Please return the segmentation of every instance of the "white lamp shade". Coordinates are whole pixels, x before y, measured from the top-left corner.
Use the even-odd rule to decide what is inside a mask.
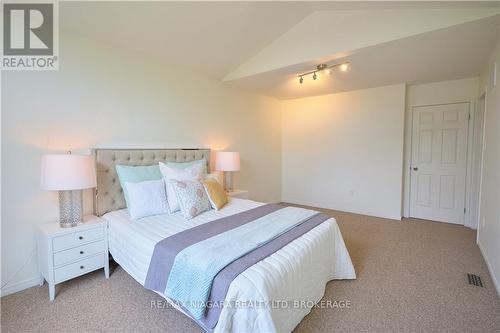
[[[215,169],[218,171],[236,171],[240,170],[240,157],[238,152],[217,152],[216,154]]]
[[[46,190],[78,190],[96,187],[96,175],[94,157],[89,155],[56,154],[52,155],[43,155],[41,163],[41,189]]]

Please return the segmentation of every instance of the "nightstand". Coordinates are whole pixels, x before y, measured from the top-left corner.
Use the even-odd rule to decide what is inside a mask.
[[[75,227],[67,228],[61,228],[58,222],[45,223],[38,226],[37,238],[39,267],[40,273],[40,285],[43,285],[44,279],[49,285],[49,297],[51,301],[55,299],[55,285],[90,272],[104,267],[105,277],[109,279],[109,263],[107,229],[107,222],[104,220],[95,216],[90,215],[84,217],[84,221]]]
[[[238,198],[243,199],[247,199],[249,198],[249,194],[247,190],[235,189],[236,190],[226,192],[226,194],[230,197]]]

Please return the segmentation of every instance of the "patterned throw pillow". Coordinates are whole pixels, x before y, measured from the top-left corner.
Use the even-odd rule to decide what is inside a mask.
[[[170,166],[159,161],[159,169],[165,181],[169,210],[171,214],[181,209],[180,208],[175,192],[172,185],[170,184],[170,180],[177,180],[181,181],[190,180],[197,180],[203,178],[203,164],[199,163],[193,164],[189,166],[183,168]]]
[[[209,200],[202,183],[196,180],[170,180],[170,183],[175,192],[183,216],[187,219],[191,219],[202,213],[211,209],[211,206]]]

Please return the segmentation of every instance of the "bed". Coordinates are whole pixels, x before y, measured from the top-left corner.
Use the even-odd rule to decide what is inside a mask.
[[[290,332],[311,310],[310,304],[317,302],[323,297],[326,283],[334,279],[355,279],[355,272],[336,221],[330,218],[269,256],[253,265],[237,276],[230,284],[225,300],[229,304],[239,304],[240,306],[222,308],[215,327],[206,327],[202,322],[195,320],[205,331],[224,332]],[[135,221],[130,220],[115,169],[116,164],[137,165],[151,165],[163,161],[187,162],[199,159],[206,159],[208,170],[210,166],[210,150],[204,149],[169,149],[153,150],[133,149],[123,150],[97,149],[96,154],[97,174],[98,182],[95,205],[97,214],[107,220],[109,227],[109,250],[115,261],[140,284],[144,286],[148,269],[156,244],[165,238],[191,228],[258,207],[264,204],[255,201],[233,198],[219,211],[211,210],[200,215],[191,220],[184,219],[180,213],[151,216]],[[160,294],[173,304],[166,295]],[[179,310],[189,316],[184,310]]]

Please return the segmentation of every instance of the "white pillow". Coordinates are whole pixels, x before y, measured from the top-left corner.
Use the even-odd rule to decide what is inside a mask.
[[[145,181],[136,183],[130,182],[126,182],[125,185],[127,189],[129,201],[128,209],[131,219],[137,219],[148,216],[168,213],[168,207],[164,181],[162,180],[154,180],[150,181]]]
[[[196,160],[188,162],[164,162],[165,165],[179,169],[184,169],[190,167],[194,165],[201,164],[202,166],[202,171],[203,175],[207,175],[207,166],[206,161],[203,157],[203,159]]]
[[[175,212],[180,210],[179,202],[176,196],[176,193],[170,181],[171,180],[185,181],[188,180],[201,180],[203,177],[203,164],[198,163],[182,169],[174,167],[169,166],[159,161],[159,167],[163,177],[166,189],[167,198],[169,210],[171,214]]]

